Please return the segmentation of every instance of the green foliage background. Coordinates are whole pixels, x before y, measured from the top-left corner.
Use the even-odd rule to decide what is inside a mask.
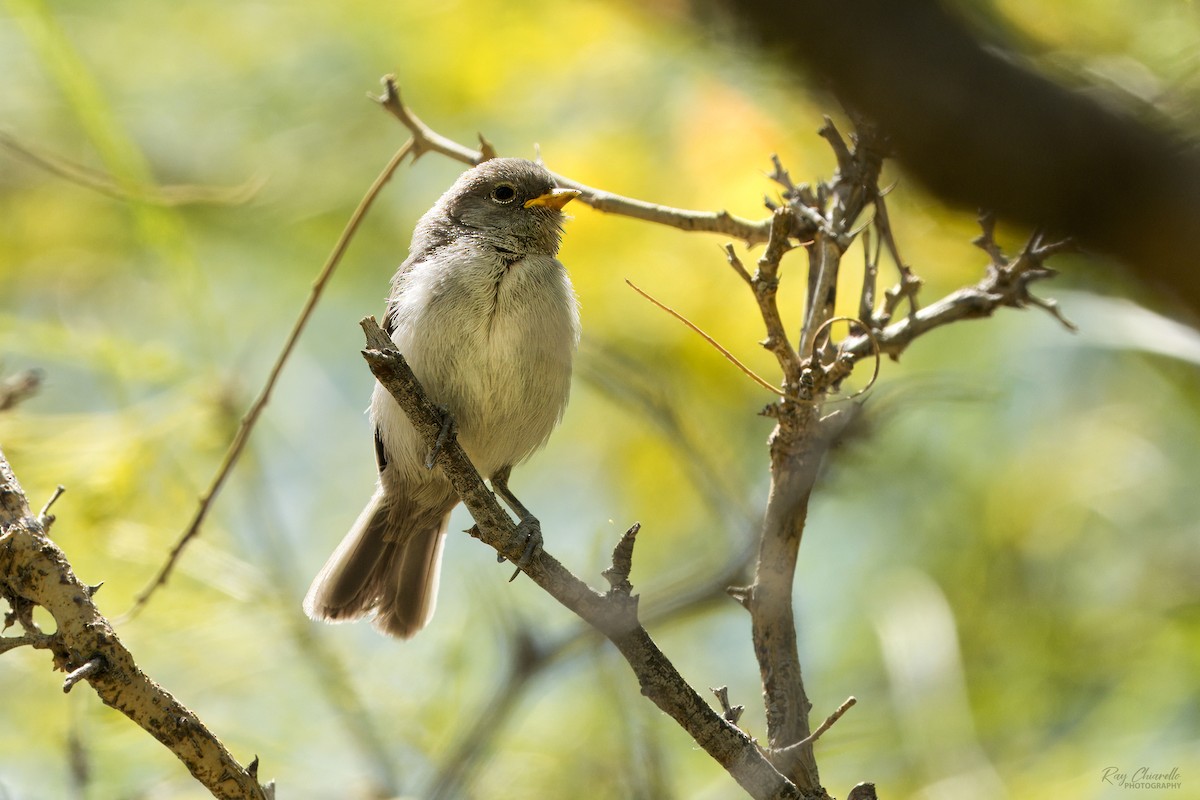
[[[830,174],[834,162],[815,130],[833,102],[798,85],[724,31],[693,29],[672,2],[652,11],[601,1],[280,3],[10,0],[0,6],[0,126],[19,142],[111,174],[127,191],[157,185],[258,187],[249,200],[233,205],[115,200],[34,167],[10,149],[0,150],[0,373],[39,366],[47,380],[37,397],[0,417],[0,443],[36,505],[64,483],[53,533],[111,618],[127,610],[184,527],[350,211],[406,133],[363,97],[393,70],[417,115],[464,143],[483,131],[505,155],[542,155],[552,168],[595,187],[671,205],[759,216],[772,152],[801,180]],[[1103,262],[1064,258],[1054,293],[1083,330],[1072,337],[1045,314],[1013,312],[935,332],[885,370],[867,405],[867,433],[836,452],[821,482],[801,555],[797,595],[803,661],[816,722],[852,693],[860,702],[818,745],[823,780],[836,795],[870,779],[889,797],[1126,797],[1100,780],[1104,767],[1182,769],[1185,795],[1200,786],[1200,648],[1197,340],[1103,294],[1154,301]],[[195,710],[245,763],[255,753],[284,798],[421,796],[504,679],[522,630],[547,643],[576,630],[572,618],[467,536],[451,536],[435,624],[410,643],[387,641],[365,625],[317,627],[298,610],[305,586],[370,494],[374,469],[364,410],[371,385],[356,320],[377,312],[414,223],[461,168],[432,155],[398,173],[353,243],[208,525],[167,588],[119,631],[144,670]],[[633,578],[647,610],[751,540],[766,491],[765,420],[754,414],[770,399],[688,331],[628,291],[627,277],[691,318],[763,374],[773,375],[750,296],[723,261],[718,240],[576,209],[562,250],[581,298],[585,337],[571,408],[548,448],[515,474],[514,488],[542,519],[548,548],[596,585],[613,541],[635,519],[644,523]],[[612,650],[583,639],[525,685],[461,791],[464,797],[715,798],[737,795],[735,784],[647,701]],[[65,698],[45,653],[17,650],[0,659],[0,799],[205,797],[168,752],[81,687]],[[1193,3],[1004,0],[989,10],[1050,69],[1119,89],[1195,125],[1197,17]],[[695,687],[727,685],[750,733],[764,735],[747,617],[729,601],[651,629]],[[893,222],[905,256],[927,281],[926,302],[981,274],[972,215],[942,208],[894,168]],[[798,253],[785,262],[785,301],[797,325],[804,265]],[[87,761],[86,786],[72,779],[71,752]]]

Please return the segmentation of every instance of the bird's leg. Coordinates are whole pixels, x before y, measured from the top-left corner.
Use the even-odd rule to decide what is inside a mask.
[[[434,444],[427,455],[424,467],[428,470],[432,470],[437,456],[446,443],[455,433],[456,424],[453,417],[445,407],[438,405],[437,409],[441,415],[441,428]]]
[[[508,488],[508,480],[511,473],[511,465],[503,467],[490,477],[492,488],[519,517],[517,533],[525,538],[526,545],[521,557],[516,563],[518,568],[510,580],[515,580],[521,569],[529,564],[532,558],[542,546],[542,537],[539,521]],[[501,555],[498,559],[501,563],[504,559]]]

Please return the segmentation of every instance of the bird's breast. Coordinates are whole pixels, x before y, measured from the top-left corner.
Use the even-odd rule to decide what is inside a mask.
[[[577,303],[563,266],[550,256],[529,256],[516,261],[460,265],[455,274],[444,274],[439,282],[410,281],[396,304],[397,327],[393,337],[432,399],[449,410],[458,425],[459,439],[484,476],[523,459],[544,443],[563,412],[569,391],[572,358],[578,338]]]

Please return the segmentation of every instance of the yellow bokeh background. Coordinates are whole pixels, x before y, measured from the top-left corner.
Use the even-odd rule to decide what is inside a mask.
[[[11,146],[0,149],[0,377],[34,366],[46,375],[41,393],[0,417],[0,444],[36,507],[63,483],[53,534],[111,619],[127,611],[184,527],[351,211],[406,132],[366,98],[393,71],[412,110],[441,133],[470,145],[481,132],[505,155],[542,156],[550,168],[597,188],[667,205],[761,217],[773,153],[799,182],[829,177],[836,163],[817,131],[825,113],[850,132],[833,100],[718,25],[694,25],[677,4],[476,0],[326,4],[10,0],[0,5],[0,130],[8,140],[101,172],[131,189],[250,187],[251,199],[231,205],[115,199],[34,166]],[[865,406],[863,433],[834,452],[817,488],[796,581],[801,653],[816,723],[852,694],[859,702],[818,744],[823,783],[837,796],[868,779],[887,797],[1127,797],[1100,777],[1108,765],[1182,770],[1186,797],[1200,747],[1200,498],[1197,494],[1200,388],[1194,349],[1174,358],[1106,335],[1161,323],[1152,311],[1097,300],[1109,296],[1156,300],[1099,258],[1059,258],[1062,278],[1043,287],[1081,327],[1075,336],[1035,309],[937,330],[884,369]],[[245,456],[169,585],[118,631],[144,670],[200,715],[237,755],[291,798],[428,797],[498,693],[508,701],[501,723],[445,797],[725,798],[739,795],[731,779],[651,704],[612,649],[583,636],[518,687],[505,684],[522,630],[541,648],[575,634],[575,620],[468,536],[450,535],[436,620],[413,642],[386,641],[366,625],[312,625],[298,608],[307,583],[370,495],[374,472],[358,318],[378,313],[415,221],[463,167],[431,154],[399,171],[360,230],[286,369]],[[632,578],[649,614],[751,543],[767,490],[765,394],[687,329],[630,291],[627,278],[688,317],[764,376],[775,376],[753,300],[720,251],[725,240],[599,213],[575,203],[561,254],[580,296],[584,335],[570,409],[548,447],[515,473],[512,487],[542,520],[547,548],[595,586],[615,540],[636,519],[643,524]],[[0,656],[0,798],[198,798],[206,795],[167,751],[80,686],[65,698],[45,652],[19,649]],[[1181,126],[1195,125],[1197,16],[1191,2],[1006,2],[960,4],[985,31],[1002,22],[1039,67],[1158,105]],[[726,684],[750,734],[766,739],[747,616],[729,600],[651,626],[651,633],[699,691]],[[924,303],[982,276],[973,211],[943,207],[897,165],[886,167],[892,222],[905,257],[925,280]],[[791,328],[799,327],[806,267],[799,251],[784,260],[781,305]],[[862,257],[856,246],[844,261],[842,289],[853,298]],[[1010,250],[1027,233],[1000,223]],[[897,279],[885,261],[881,289]]]

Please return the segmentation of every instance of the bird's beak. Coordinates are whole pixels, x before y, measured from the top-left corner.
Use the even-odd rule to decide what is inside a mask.
[[[581,192],[573,189],[556,188],[544,194],[529,200],[524,203],[524,208],[539,207],[546,207],[555,210],[560,210],[570,201],[580,196]]]

